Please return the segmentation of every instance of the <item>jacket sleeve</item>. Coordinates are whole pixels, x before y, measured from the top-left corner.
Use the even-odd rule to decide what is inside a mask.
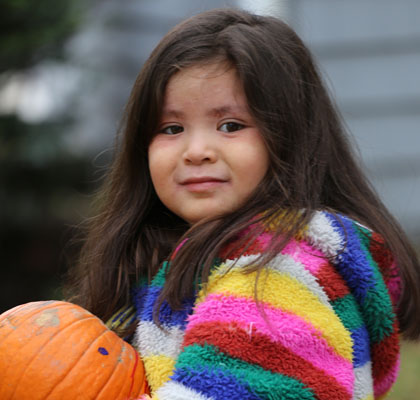
[[[337,230],[343,229],[347,239],[346,251],[338,257],[337,266],[356,300],[365,326],[367,335],[366,339],[362,339],[355,333],[353,337],[354,345],[353,345],[356,361],[358,354],[358,345],[364,340],[369,340],[370,355],[359,359],[360,364],[364,362],[364,367],[371,370],[375,399],[386,395],[397,378],[400,361],[399,332],[398,321],[396,315],[398,302],[401,292],[401,283],[396,264],[390,252],[385,245],[380,235],[348,219],[342,219],[340,228],[337,224]]]
[[[307,239],[332,259],[334,269],[339,275],[345,286],[345,290],[341,293],[329,295],[332,305],[346,328],[351,333],[353,353],[352,359],[355,377],[354,390],[355,398],[365,398],[369,395],[373,398],[381,398],[386,395],[395,381],[398,373],[400,352],[399,345],[399,332],[396,309],[401,290],[401,284],[396,265],[392,256],[379,235],[349,218],[320,212],[314,219],[308,230]],[[334,286],[325,281],[321,275],[317,277],[322,283],[327,292]],[[319,240],[320,236],[330,236],[328,241]]]

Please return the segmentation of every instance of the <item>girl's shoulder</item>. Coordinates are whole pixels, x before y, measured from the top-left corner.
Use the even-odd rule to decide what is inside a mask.
[[[384,293],[380,297],[387,297],[389,292],[393,304],[397,304],[402,289],[397,266],[390,252],[386,247],[381,236],[364,225],[345,215],[328,211],[321,210],[315,212],[304,228],[277,253],[273,257],[269,257],[263,268],[295,276],[309,276],[328,290],[334,279],[334,287],[344,286],[361,302],[371,293]],[[248,241],[242,241],[240,246],[233,242],[222,251],[221,262],[223,273],[230,270],[247,269],[264,259],[264,255],[272,249],[273,240],[276,240],[276,220],[266,224],[260,234]]]
[[[290,241],[283,250],[286,252],[299,243],[301,245],[308,246],[322,253],[323,256],[331,260],[335,259],[341,255],[344,251],[354,250],[354,244],[357,243],[368,245],[371,239],[380,240],[379,236],[370,229],[358,222],[345,215],[321,210],[323,211],[315,211],[309,221]],[[280,224],[279,220],[283,218],[281,214],[277,219],[270,219],[270,222],[261,221],[256,224],[252,224],[238,235],[237,239],[224,247],[221,253],[221,259],[227,259],[234,260],[241,256],[251,256],[260,255],[268,250],[273,243],[273,240],[282,240],[282,236],[277,233]],[[261,233],[256,236],[248,235],[255,227]]]

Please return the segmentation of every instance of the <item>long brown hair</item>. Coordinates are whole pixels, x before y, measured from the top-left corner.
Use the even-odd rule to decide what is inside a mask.
[[[163,260],[169,257],[174,248],[185,236],[189,238],[172,262],[161,297],[177,308],[185,297],[191,295],[198,274],[205,283],[214,259],[225,245],[260,215],[270,218],[282,211],[286,222],[278,229],[284,240],[273,245],[254,268],[260,269],[311,217],[315,210],[327,209],[348,215],[382,235],[386,245],[398,260],[403,286],[403,294],[397,311],[401,326],[407,338],[418,338],[420,334],[420,310],[419,265],[414,252],[400,227],[381,202],[361,170],[349,144],[339,116],[326,91],[309,51],[290,27],[276,18],[259,16],[232,9],[217,9],[199,14],[178,25],[163,38],[143,67],[134,85],[119,133],[115,157],[105,182],[98,196],[99,213],[88,222],[87,236],[76,273],[76,283],[71,287],[72,299],[105,320],[120,306],[130,302],[130,289],[141,276],[150,280]],[[204,221],[190,227],[161,203],[154,190],[148,168],[147,150],[159,119],[166,85],[171,77],[182,68],[213,61],[227,61],[235,68],[245,91],[249,106],[266,143],[270,158],[270,169],[255,192],[241,208],[222,217]]]

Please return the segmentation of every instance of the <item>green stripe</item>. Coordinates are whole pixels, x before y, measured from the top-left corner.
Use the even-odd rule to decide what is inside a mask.
[[[254,393],[263,398],[273,399],[275,398],[311,400],[315,400],[315,396],[310,388],[305,387],[303,383],[293,378],[266,370],[257,365],[250,364],[246,362],[229,356],[221,352],[214,346],[206,344],[202,346],[195,344],[184,348],[178,359],[175,368],[182,368],[186,369],[190,368],[198,370],[209,369],[214,370],[216,369],[225,373],[233,375],[240,383],[249,387]]]
[[[165,282],[166,274],[168,267],[169,263],[166,261],[165,261],[153,279],[150,285],[150,286],[155,287],[163,287]]]
[[[339,298],[334,301],[332,305],[335,312],[339,317],[345,328],[350,331],[353,331],[363,325],[363,321],[360,312],[359,306],[356,301],[352,294],[347,294],[345,297]]]
[[[368,250],[370,246],[371,235],[372,237],[372,232],[366,228],[362,226],[357,224],[358,223],[353,223],[353,226],[358,235],[359,238],[364,245]]]
[[[389,336],[393,331],[393,322],[395,318],[391,301],[390,296],[382,275],[377,264],[373,259],[369,249],[370,245],[370,241],[363,232],[367,233],[366,230],[354,224],[354,226],[360,240],[361,244],[374,276],[375,283],[373,287],[369,289],[361,306],[363,316],[372,341],[375,344],[383,340],[385,336]]]

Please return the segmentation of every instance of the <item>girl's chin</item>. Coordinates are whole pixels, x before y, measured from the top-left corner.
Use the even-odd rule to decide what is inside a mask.
[[[184,212],[177,213],[178,217],[179,216],[191,225],[193,225],[206,219],[209,219],[226,214],[237,208],[233,204],[229,206],[229,205],[225,203],[222,205],[219,204],[217,205],[207,203],[202,205],[202,207],[196,207],[198,208],[191,207],[187,208]]]

